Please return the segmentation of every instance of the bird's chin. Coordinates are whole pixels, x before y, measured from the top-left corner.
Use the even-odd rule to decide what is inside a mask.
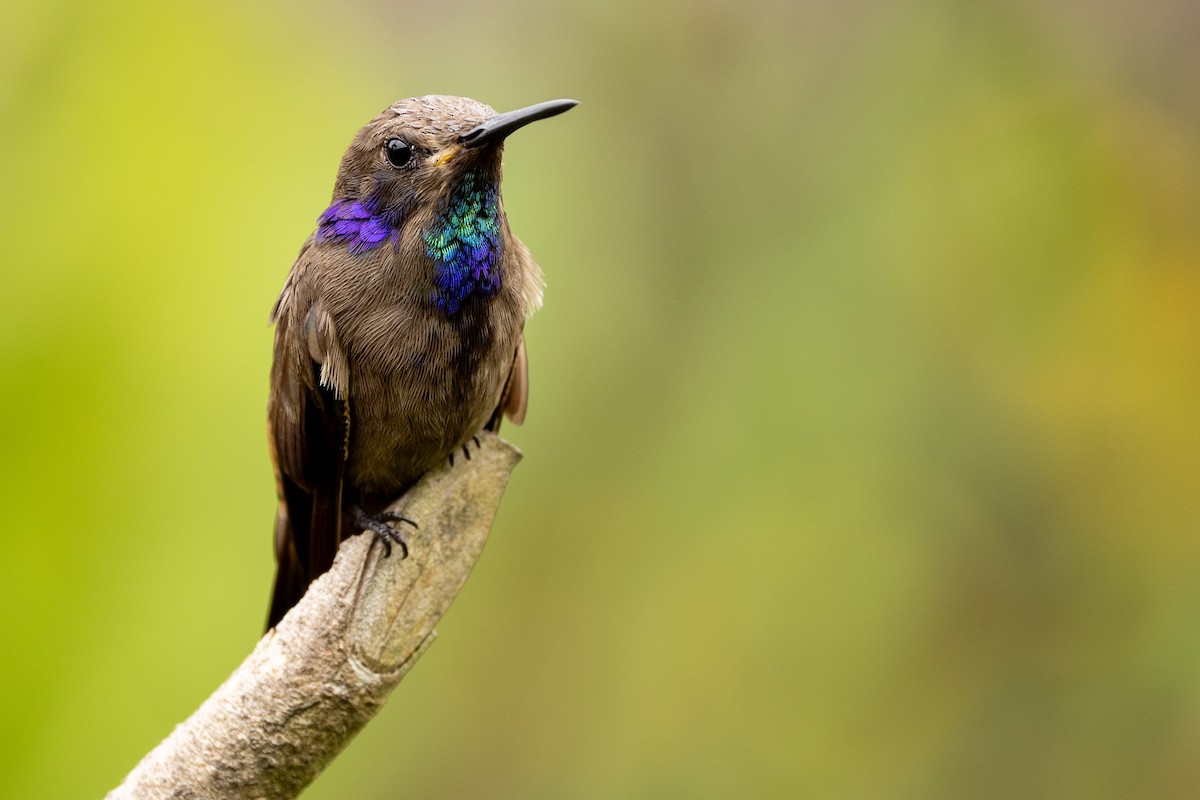
[[[502,149],[502,143],[498,142],[494,145],[474,148],[465,147],[459,144],[451,144],[442,149],[431,156],[429,162],[434,170],[441,170],[458,173],[492,168],[498,163]]]
[[[434,166],[439,168],[444,167],[461,157],[464,149],[460,145],[452,144],[433,156]]]

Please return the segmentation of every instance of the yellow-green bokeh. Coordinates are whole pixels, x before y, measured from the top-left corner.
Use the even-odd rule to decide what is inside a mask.
[[[399,96],[434,92],[470,95],[503,110],[564,95],[581,107],[515,136],[506,152],[506,209],[548,274],[547,306],[528,327],[533,386],[528,424],[505,432],[525,450],[483,559],[428,652],[381,714],[305,796],[316,798],[469,797],[1184,798],[1200,783],[1200,240],[1200,17],[1188,3],[954,2],[546,3],[29,3],[0,3],[0,536],[0,793],[14,797],[99,797],[224,678],[259,636],[271,577],[272,484],[263,422],[271,334],[265,317],[293,257],[326,203],[339,155],[357,127]]]

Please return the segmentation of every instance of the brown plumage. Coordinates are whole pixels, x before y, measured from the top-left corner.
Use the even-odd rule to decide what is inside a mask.
[[[500,115],[481,103],[459,97],[429,96],[398,101],[360,130],[343,157],[330,206],[301,250],[271,314],[276,327],[268,419],[279,499],[274,539],[278,568],[267,627],[274,626],[317,576],[329,568],[341,539],[366,525],[387,538],[397,539],[380,512],[427,470],[441,464],[485,426],[497,429],[502,411],[518,423],[525,417],[527,376],[523,332],[524,320],[541,304],[541,273],[526,247],[510,231],[499,198],[503,138],[523,124],[568,110],[574,101],[555,101]]]

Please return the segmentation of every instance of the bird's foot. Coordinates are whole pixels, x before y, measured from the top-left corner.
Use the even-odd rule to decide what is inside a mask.
[[[390,557],[393,542],[400,548],[402,560],[408,556],[408,547],[402,536],[395,526],[389,523],[407,523],[417,530],[418,526],[416,522],[397,512],[387,511],[372,515],[355,506],[353,512],[355,522],[365,530],[370,530],[383,545],[385,549],[384,557]]]
[[[463,444],[460,449],[465,459],[471,460],[470,443],[473,442],[477,449],[482,446],[480,441],[478,435],[474,435],[469,442]],[[450,467],[454,466],[456,451],[452,450],[448,455]]]

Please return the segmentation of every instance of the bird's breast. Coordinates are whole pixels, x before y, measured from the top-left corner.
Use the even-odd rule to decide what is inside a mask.
[[[347,343],[350,366],[351,425],[347,468],[351,482],[365,490],[380,492],[398,491],[428,470],[441,464],[449,453],[483,428],[497,406],[520,336],[520,317],[504,307],[503,297],[474,298],[450,316],[434,305],[413,302],[361,311]]]

